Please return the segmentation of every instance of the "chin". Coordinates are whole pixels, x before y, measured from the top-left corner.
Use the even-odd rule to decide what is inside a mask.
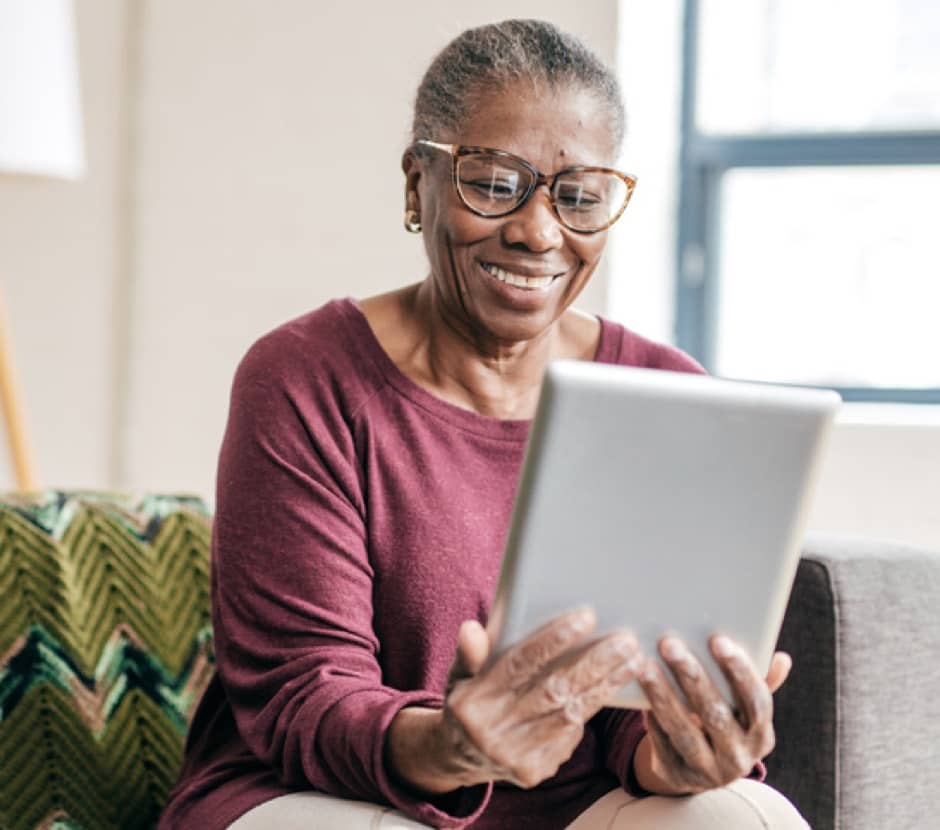
[[[531,311],[521,311],[514,309],[500,309],[476,318],[473,322],[475,330],[479,333],[488,335],[498,341],[506,343],[515,343],[533,340],[544,334],[560,316],[562,309],[549,307]]]

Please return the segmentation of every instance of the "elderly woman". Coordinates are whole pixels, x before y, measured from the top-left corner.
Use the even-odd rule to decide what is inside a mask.
[[[463,32],[433,61],[417,93],[412,144],[404,152],[406,230],[422,234],[430,268],[424,281],[379,297],[339,300],[283,324],[254,343],[237,368],[219,463],[211,587],[218,668],[192,723],[183,770],[160,826],[206,830],[303,827],[792,828],[807,826],[785,799],[763,784],[761,758],[773,748],[772,693],[786,677],[789,659],[778,654],[766,680],[734,644],[717,637],[712,650],[734,686],[739,707],[728,708],[681,641],[663,640],[660,655],[684,693],[676,693],[659,662],[641,654],[628,631],[593,635],[590,610],[573,610],[490,662],[487,623],[527,434],[547,362],[558,357],[699,373],[702,367],[684,353],[571,307],[600,262],[609,228],[626,208],[635,179],[613,168],[625,127],[619,88],[611,73],[577,39],[539,21],[511,21]],[[647,714],[602,707],[612,691],[637,677],[653,706]]]

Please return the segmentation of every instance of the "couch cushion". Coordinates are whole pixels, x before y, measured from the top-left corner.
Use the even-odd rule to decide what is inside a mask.
[[[212,671],[208,584],[210,520],[205,503],[193,496],[48,491],[29,495],[0,494],[0,738],[0,827],[16,830],[39,827],[84,828],[141,828],[153,826],[179,768],[187,724]]]

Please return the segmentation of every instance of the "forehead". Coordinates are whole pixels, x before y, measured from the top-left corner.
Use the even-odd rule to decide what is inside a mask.
[[[584,89],[567,87],[554,89],[538,85],[518,84],[507,88],[486,91],[473,102],[466,117],[454,138],[458,143],[506,150],[527,159],[542,171],[547,172],[574,165],[607,165],[613,162],[614,143],[610,128],[610,120],[604,104],[597,96]]]

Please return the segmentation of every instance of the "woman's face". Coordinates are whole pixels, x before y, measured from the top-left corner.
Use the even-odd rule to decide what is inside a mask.
[[[450,323],[481,344],[508,345],[537,337],[552,325],[581,292],[598,264],[606,243],[606,231],[592,234],[575,233],[562,225],[553,211],[546,186],[539,186],[522,206],[509,215],[495,218],[478,217],[462,204],[452,182],[452,159],[446,152],[431,150],[429,155],[419,160],[407,152],[403,162],[407,178],[409,205],[419,210],[434,289],[441,309]],[[597,98],[579,88],[551,89],[524,85],[491,93],[478,102],[458,134],[422,138],[504,150],[524,158],[545,174],[576,165],[611,165],[614,149],[605,111]],[[552,277],[547,287],[521,287],[507,283],[491,273],[496,269],[526,277]]]

